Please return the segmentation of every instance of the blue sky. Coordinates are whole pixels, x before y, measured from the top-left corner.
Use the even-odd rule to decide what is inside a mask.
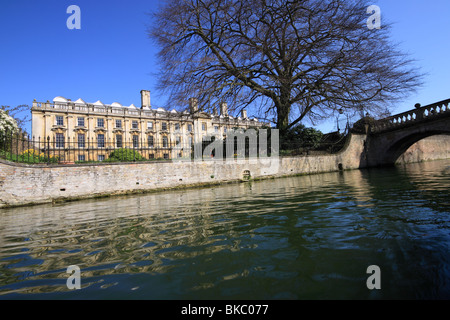
[[[134,104],[140,107],[140,89],[151,90],[152,107],[164,107],[165,98],[157,94],[155,74],[158,68],[156,58],[157,46],[147,37],[146,29],[152,22],[147,14],[157,9],[159,2],[151,0],[112,0],[104,1],[82,0],[0,0],[0,104],[14,106],[25,104],[31,105],[32,101],[52,101],[55,96],[62,96],[74,100],[81,98],[87,102],[101,101],[107,104],[118,102],[124,105]],[[427,75],[424,86],[415,94],[392,108],[393,113],[410,110],[417,101],[424,105],[450,98],[449,82],[450,74],[450,34],[449,30],[450,0],[373,0],[382,10],[382,22],[393,22],[393,41],[401,43],[400,48],[412,57]],[[65,24],[70,15],[66,11],[71,4],[81,8],[81,30],[69,30]],[[335,118],[326,123],[317,127],[326,133],[335,129]]]

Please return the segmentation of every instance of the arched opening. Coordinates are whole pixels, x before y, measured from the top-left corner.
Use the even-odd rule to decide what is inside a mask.
[[[251,178],[251,174],[250,170],[244,170],[242,174],[242,180],[247,181],[249,181]]]
[[[395,164],[403,164],[446,159],[450,158],[450,134],[442,134],[440,135],[434,135],[423,139],[418,141],[410,146],[404,153],[400,155]]]
[[[434,132],[421,132],[410,135],[399,140],[390,147],[386,152],[386,156],[388,159],[388,163],[394,164],[410,162],[417,162],[429,160],[434,160],[446,158],[445,154],[448,154],[450,149],[446,146],[450,146],[450,133]]]

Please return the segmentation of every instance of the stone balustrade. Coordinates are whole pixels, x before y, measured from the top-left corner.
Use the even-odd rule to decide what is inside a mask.
[[[43,111],[61,111],[73,113],[88,114],[97,114],[115,116],[128,116],[136,118],[161,118],[165,119],[182,118],[190,118],[193,116],[187,111],[182,112],[174,110],[170,111],[161,108],[156,109],[146,108],[138,108],[134,106],[127,107],[125,106],[120,107],[112,105],[79,104],[73,102],[65,103],[61,103],[41,102],[33,101],[32,109]],[[202,115],[206,115],[214,121],[224,122],[232,122],[236,124],[259,126],[268,125],[267,123],[259,122],[259,120],[255,118],[248,118],[234,117],[230,115],[226,115],[226,116],[202,113]]]
[[[83,105],[71,103],[63,104],[46,102],[39,102],[33,101],[33,109],[46,110],[52,111],[59,110],[70,112],[91,113],[102,114],[127,115],[142,116],[149,117],[153,117],[157,115],[171,115],[179,117],[181,115],[190,115],[185,112],[169,111],[161,109],[154,110],[147,108],[143,109],[139,109],[135,107],[118,107],[106,105],[101,106],[88,104]]]
[[[430,120],[442,117],[448,117],[450,114],[450,99],[448,99],[443,101],[431,104],[427,106],[421,107],[402,113],[379,120],[372,124],[370,130],[371,133],[379,133],[394,130],[418,123],[424,121]]]

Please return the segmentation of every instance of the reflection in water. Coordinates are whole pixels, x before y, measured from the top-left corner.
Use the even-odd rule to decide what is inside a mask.
[[[23,208],[0,210],[0,299],[18,298],[179,299],[343,299],[450,298],[449,245],[450,227],[448,190],[450,175],[446,170],[450,161],[439,161],[394,168],[343,172],[271,180],[201,189],[178,191]],[[374,264],[380,266],[382,273],[382,289],[373,291],[366,289],[367,267]],[[68,265],[77,265],[81,268],[82,290],[70,291],[66,286]]]

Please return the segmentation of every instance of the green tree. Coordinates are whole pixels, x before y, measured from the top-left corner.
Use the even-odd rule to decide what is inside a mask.
[[[306,128],[303,124],[299,124],[294,127],[284,132],[283,136],[280,137],[280,146],[282,150],[289,150],[303,148],[314,149],[318,147],[323,137],[323,133],[319,130],[312,128]]]

